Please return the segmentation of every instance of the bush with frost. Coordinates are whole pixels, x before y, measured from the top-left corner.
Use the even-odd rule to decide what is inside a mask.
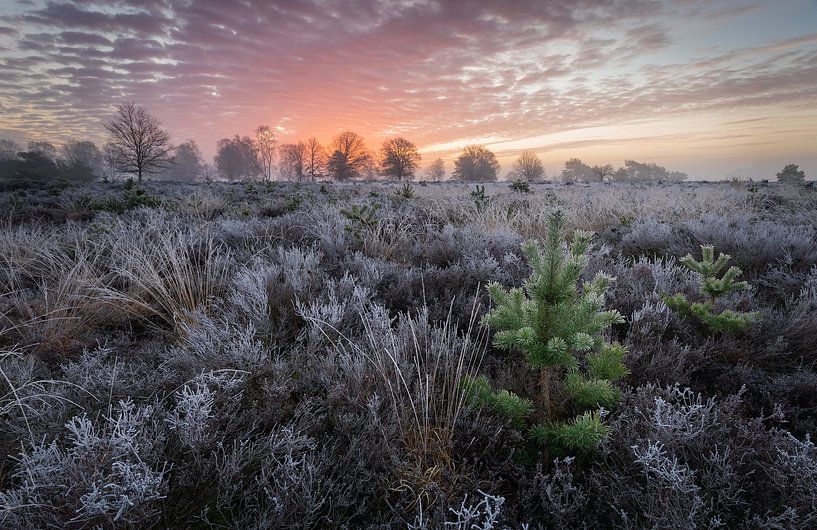
[[[11,487],[0,493],[0,521],[5,525],[18,528],[74,526],[78,527],[148,525],[156,521],[167,490],[166,478],[171,469],[169,463],[160,461],[163,430],[158,417],[161,410],[157,405],[137,405],[128,399],[111,408],[110,413],[98,422],[85,415],[74,417],[66,423],[62,432],[64,438],[35,442],[21,451],[16,468],[11,477]]]

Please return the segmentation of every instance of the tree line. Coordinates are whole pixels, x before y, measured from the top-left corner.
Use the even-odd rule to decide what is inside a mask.
[[[0,177],[29,181],[47,180],[56,176],[75,181],[88,181],[102,178],[112,180],[122,175],[129,175],[141,182],[146,176],[188,182],[219,177],[230,181],[254,179],[272,181],[277,176],[283,180],[306,181],[324,180],[347,181],[386,178],[400,181],[416,179],[422,158],[415,144],[402,136],[385,140],[376,153],[366,146],[363,136],[351,131],[340,132],[325,147],[314,137],[301,141],[279,144],[274,129],[266,125],[259,126],[252,137],[237,135],[219,140],[212,166],[206,163],[196,142],[192,139],[174,146],[158,118],[130,101],[117,106],[114,115],[104,124],[109,139],[100,150],[93,142],[70,140],[59,149],[46,142],[30,142],[26,151],[10,140],[0,140]],[[624,166],[616,169],[611,164],[589,166],[576,157],[567,160],[558,178],[565,182],[602,182],[682,181],[688,177],[685,173],[669,170],[656,164],[626,160]],[[484,145],[467,145],[454,161],[451,180],[471,182],[494,182],[498,180],[500,166],[495,154]],[[517,158],[507,176],[507,180],[532,182],[549,180],[541,159],[534,152],[526,151]],[[441,182],[447,174],[443,159],[436,159],[426,167],[424,179]],[[804,180],[804,174],[791,164],[777,175],[782,182]]]

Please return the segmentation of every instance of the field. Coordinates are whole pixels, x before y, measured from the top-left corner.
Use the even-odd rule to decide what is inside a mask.
[[[645,184],[531,184],[527,193],[502,183],[486,185],[482,192],[464,184],[326,183],[147,183],[143,187],[120,183],[0,192],[0,433],[0,528],[180,527],[281,528],[351,527],[414,528],[817,528],[817,450],[809,437],[817,426],[817,192],[813,187],[749,182]],[[532,271],[520,247],[527,240],[545,241],[552,212],[565,214],[568,240],[576,228],[595,232],[582,280],[603,272],[614,277],[604,304],[625,318],[604,330],[604,339],[625,345],[627,374],[615,383],[621,399],[602,413],[606,435],[592,450],[579,452],[531,444],[526,427],[474,398],[469,382],[482,375],[494,388],[532,397],[537,374],[521,353],[496,347],[495,331],[481,320],[492,305],[485,284],[520,287]],[[664,303],[676,293],[701,301],[700,276],[678,260],[687,254],[700,258],[702,244],[729,255],[749,286],[717,299],[714,309],[756,313],[745,330],[715,331]]]

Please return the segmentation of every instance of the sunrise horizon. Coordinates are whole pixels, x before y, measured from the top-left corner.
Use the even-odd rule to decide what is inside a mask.
[[[817,167],[817,1],[787,1],[785,9],[760,2],[513,2],[432,2],[299,3],[181,4],[156,0],[149,2],[0,2],[0,63],[5,79],[0,82],[0,138],[17,142],[46,141],[59,145],[71,139],[106,142],[105,123],[124,100],[144,107],[161,121],[175,145],[193,139],[210,162],[220,139],[252,135],[259,125],[270,125],[281,144],[315,137],[326,146],[340,130],[359,133],[374,153],[386,139],[402,135],[416,144],[424,167],[441,157],[448,168],[466,144],[483,144],[497,155],[503,179],[515,159],[526,150],[538,154],[552,179],[568,158],[620,167],[627,159],[650,162],[688,173],[690,179],[769,178],[786,163],[797,163],[812,179]]]

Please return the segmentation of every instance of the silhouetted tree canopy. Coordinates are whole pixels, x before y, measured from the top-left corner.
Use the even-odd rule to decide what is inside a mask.
[[[217,145],[217,153],[215,157],[215,164],[221,175],[231,181],[238,179],[246,179],[253,178],[262,173],[263,169],[258,159],[254,141],[250,137],[237,135],[232,139],[220,139]]]
[[[17,157],[13,159],[0,160],[0,177],[4,187],[13,188],[24,188],[34,185],[43,185],[55,179],[59,174],[59,169],[54,161],[39,151],[19,152]]]
[[[17,143],[12,140],[6,139],[0,139],[0,161],[9,160],[14,160],[18,158],[18,153],[22,151],[21,147]]]
[[[472,182],[492,182],[497,180],[497,172],[499,169],[499,164],[494,153],[482,145],[470,145],[465,147],[464,152],[455,160],[453,175],[456,180]]]
[[[330,175],[336,180],[345,181],[359,178],[366,173],[370,162],[370,157],[367,151],[363,138],[355,132],[345,131],[336,136],[330,145],[331,154],[327,164]]]
[[[806,176],[804,171],[799,169],[799,166],[795,164],[787,164],[780,172],[776,173],[777,178],[779,182],[788,183],[798,183],[804,181]]]
[[[631,160],[625,160],[625,166],[616,170],[612,177],[616,182],[633,182],[656,181],[682,181],[687,178],[687,174],[677,171],[669,171],[665,168],[654,163],[642,163]]]
[[[304,176],[307,163],[307,145],[303,142],[284,144],[280,148],[281,154],[281,174],[287,180],[294,180],[301,181]]]
[[[445,165],[442,159],[438,158],[429,165],[426,170],[426,177],[430,180],[434,182],[438,182],[442,180],[445,176]]]
[[[396,178],[397,180],[412,179],[421,159],[421,155],[418,152],[415,144],[405,138],[399,137],[395,137],[384,142],[381,148],[380,157],[380,162],[381,172],[388,177]]]
[[[572,158],[567,160],[561,173],[561,180],[565,182],[586,182],[599,181],[601,180],[591,166],[587,165],[577,158]]]
[[[28,152],[34,153],[38,153],[44,157],[56,162],[57,156],[57,149],[52,143],[44,141],[30,141],[28,144]]]
[[[610,164],[603,165],[596,165],[592,167],[593,171],[595,175],[595,180],[600,181],[605,181],[611,179],[615,171],[614,167]]]
[[[192,182],[198,180],[202,175],[204,164],[200,149],[195,141],[191,139],[176,147],[170,160],[170,164],[166,173],[167,178],[185,182]]]
[[[102,154],[94,142],[88,141],[69,140],[62,148],[62,158],[60,164],[63,174],[68,180],[75,181],[90,181],[94,180],[100,176],[102,172]]]

